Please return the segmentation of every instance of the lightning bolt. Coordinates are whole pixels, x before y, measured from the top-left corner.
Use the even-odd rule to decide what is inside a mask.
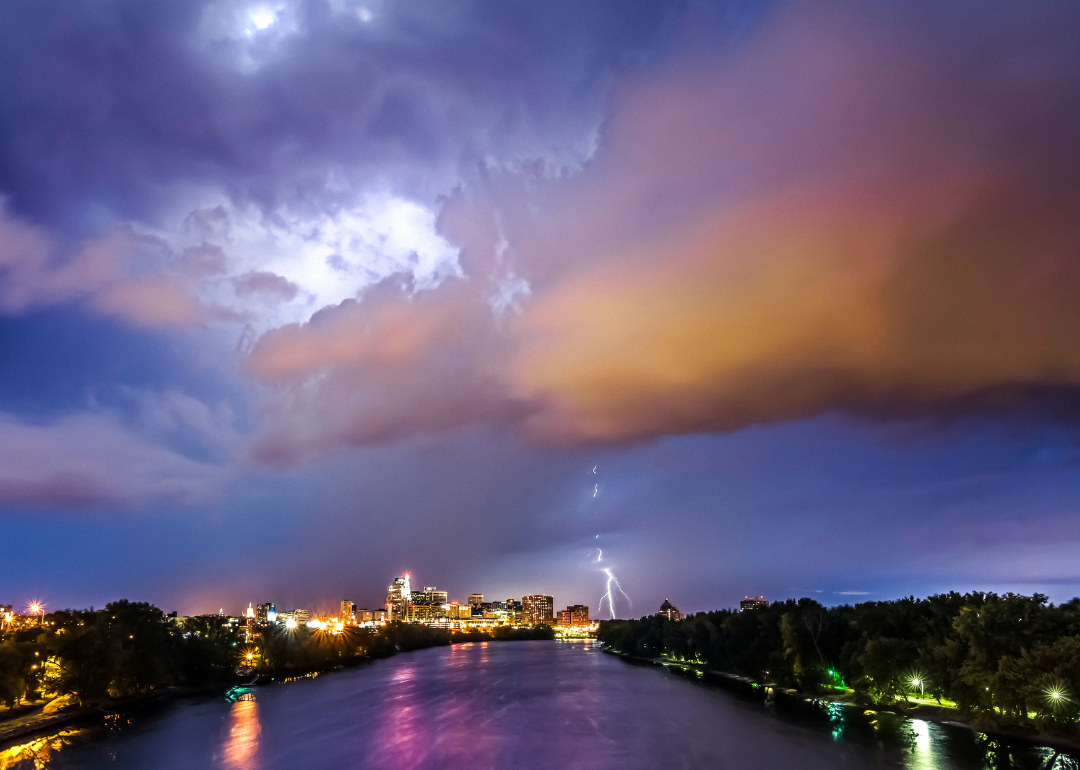
[[[598,547],[598,557],[597,561],[600,562],[602,558],[602,549],[599,549]]]
[[[597,484],[595,485],[594,486],[594,493],[593,497],[596,498],[598,491],[598,484]]]
[[[594,465],[594,467],[591,472],[595,475],[596,473],[597,475],[597,466]]]
[[[604,570],[607,576],[606,592],[601,598],[599,605],[599,611],[602,611],[604,602],[607,601],[609,610],[609,614],[611,619],[615,618],[613,586],[622,594],[632,609],[632,601],[622,588],[617,579],[613,574],[610,569],[606,568]]]

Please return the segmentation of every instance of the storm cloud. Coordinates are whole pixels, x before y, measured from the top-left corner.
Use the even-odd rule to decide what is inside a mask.
[[[1025,3],[691,2],[406,3],[352,0],[91,3],[6,2],[0,16],[0,508],[16,539],[49,529],[48,571],[20,554],[17,590],[66,586],[85,543],[115,543],[118,567],[81,561],[90,603],[114,598],[122,569],[140,558],[147,587],[200,611],[262,591],[300,602],[361,582],[376,594],[402,568],[455,590],[548,591],[595,605],[593,549],[602,545],[631,595],[705,610],[746,592],[815,590],[834,597],[983,586],[1074,585],[1074,500],[1080,384],[1080,52],[1080,14],[1065,0]]]
[[[621,83],[594,156],[580,173],[553,180],[540,171],[501,174],[450,199],[443,208],[440,231],[458,247],[471,290],[449,282],[424,297],[417,293],[324,309],[317,322],[268,334],[252,353],[252,372],[269,379],[306,382],[323,420],[379,424],[378,431],[337,432],[329,441],[364,441],[421,423],[433,429],[480,419],[514,419],[529,435],[559,442],[613,441],[738,428],[841,410],[876,415],[932,413],[957,402],[1000,403],[1010,393],[1080,385],[1080,161],[1062,125],[1080,118],[1080,60],[1070,41],[1079,22],[1064,6],[1049,4],[1021,12],[998,7],[975,22],[950,10],[859,8],[837,3],[779,10],[750,42],[722,53],[698,48],[665,68]],[[343,340],[382,339],[368,313],[381,314],[394,301],[392,340],[411,340],[375,362],[341,361]],[[424,368],[451,348],[423,343],[434,330],[470,330],[455,340],[453,371]],[[369,417],[345,389],[377,389],[394,384],[370,403],[414,403]],[[490,306],[514,285],[520,289],[509,312]],[[286,339],[303,356],[282,354]]]

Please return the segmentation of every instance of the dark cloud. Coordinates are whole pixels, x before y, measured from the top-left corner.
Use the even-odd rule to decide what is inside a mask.
[[[807,585],[827,596],[884,596],[968,587],[1057,585],[1060,598],[1075,573],[1076,435],[1047,424],[1075,417],[1080,375],[1080,158],[1072,144],[1080,110],[1079,18],[1070,4],[862,3],[476,3],[280,2],[271,18],[242,3],[124,2],[8,3],[0,7],[0,190],[10,199],[0,225],[0,497],[8,538],[48,538],[50,550],[16,549],[3,563],[5,586],[96,603],[135,591],[197,611],[267,599],[307,605],[352,597],[374,604],[389,578],[404,568],[455,593],[553,590],[558,600],[595,602],[602,582],[592,551],[598,544],[644,612],[668,595],[683,609],[709,609],[752,591],[783,597]],[[857,428],[831,415],[840,413],[871,417]]]
[[[452,188],[462,170],[471,174],[478,162],[511,163],[522,157],[545,157],[568,164],[580,162],[601,115],[602,101],[612,70],[646,56],[663,36],[678,6],[643,2],[512,4],[485,2],[445,4],[356,3],[345,0],[280,3],[272,24],[259,30],[250,15],[263,6],[230,0],[225,2],[7,3],[0,14],[0,189],[12,195],[16,212],[85,233],[117,219],[153,219],[161,207],[173,205],[178,185],[201,186],[266,203],[317,201],[330,205],[351,187],[375,183],[428,198]]]

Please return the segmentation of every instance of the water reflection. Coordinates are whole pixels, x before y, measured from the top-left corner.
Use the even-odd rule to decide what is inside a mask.
[[[374,751],[382,764],[392,767],[412,767],[416,766],[425,749],[425,738],[419,704],[415,700],[415,681],[417,674],[414,658],[406,658],[404,662],[392,675],[381,702],[381,728],[376,732]]]
[[[261,729],[257,703],[254,699],[234,701],[229,712],[228,729],[223,752],[223,766],[228,770],[255,770],[258,766],[258,758]]]
[[[0,770],[103,770],[121,767],[185,770],[214,767],[229,770],[404,770],[489,770],[640,770],[724,767],[759,770],[789,767],[810,770],[905,768],[909,770],[1080,770],[1075,758],[1043,748],[989,738],[960,727],[909,719],[898,714],[802,697],[770,688],[725,684],[695,671],[631,665],[586,643],[513,642],[416,651],[343,673],[257,689],[258,701],[197,698],[133,716],[133,724],[115,726],[107,739],[74,741],[62,734],[32,741],[0,753]]]
[[[939,761],[940,749],[936,750],[935,744],[940,742],[940,737],[932,734],[938,730],[937,726],[922,720],[912,719],[909,724],[910,734],[910,744],[909,759],[907,765],[910,770],[944,770]]]
[[[56,734],[38,738],[0,750],[0,770],[44,770],[50,766],[50,762],[57,752],[71,743],[85,731],[78,729],[59,731]]]

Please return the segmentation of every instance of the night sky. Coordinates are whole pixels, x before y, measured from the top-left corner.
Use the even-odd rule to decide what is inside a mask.
[[[1059,602],[1080,593],[1080,10],[1075,2],[831,2],[240,0],[15,0],[0,7],[0,604],[84,607],[126,597],[190,615],[264,601],[319,610],[346,598],[374,608],[395,576],[409,570],[417,584],[498,598],[541,592],[596,608],[610,568],[634,603],[617,602],[622,617],[653,613],[666,596],[684,612],[731,606],[744,594],[811,596],[830,604],[959,590],[1042,592]]]

